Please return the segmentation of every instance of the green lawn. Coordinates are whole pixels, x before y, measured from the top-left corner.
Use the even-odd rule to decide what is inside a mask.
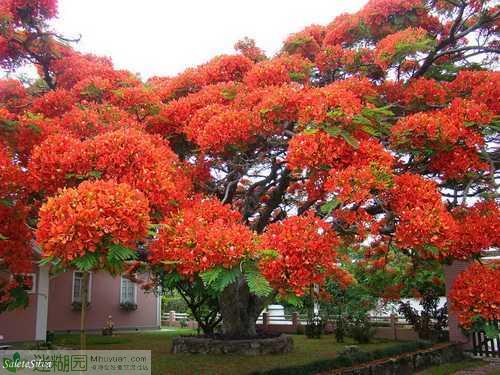
[[[320,339],[308,339],[302,335],[294,335],[294,352],[284,355],[270,355],[255,357],[232,355],[221,355],[217,356],[178,354],[174,355],[170,353],[172,337],[181,334],[188,334],[193,332],[188,330],[178,330],[173,332],[163,331],[155,331],[124,333],[119,333],[112,337],[93,335],[87,337],[87,349],[94,349],[111,350],[115,349],[142,350],[152,350],[152,375],[159,375],[173,374],[177,375],[192,374],[236,374],[240,375],[247,374],[253,371],[303,364],[320,359],[334,358],[335,353],[347,345],[353,345],[348,339],[345,344],[338,344],[332,335],[326,336]],[[57,345],[73,348],[78,348],[79,342],[79,334],[57,334],[55,340]],[[363,350],[372,350],[394,345],[394,342],[384,341],[376,341],[372,344],[360,345]]]
[[[432,367],[417,374],[421,375],[450,375],[455,373],[458,371],[487,365],[487,363],[481,360],[476,360],[470,359],[459,362],[445,364],[438,366]]]

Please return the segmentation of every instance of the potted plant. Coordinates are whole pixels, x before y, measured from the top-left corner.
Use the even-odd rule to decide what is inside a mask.
[[[120,309],[124,310],[125,311],[135,311],[137,308],[137,304],[132,302],[123,302],[121,303],[120,304]]]
[[[79,301],[73,301],[71,305],[72,305],[72,310],[77,311],[81,311],[82,309],[82,303]],[[86,305],[86,310],[88,310],[90,306],[90,302],[87,302]]]

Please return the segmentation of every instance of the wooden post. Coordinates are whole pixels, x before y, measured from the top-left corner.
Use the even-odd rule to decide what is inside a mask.
[[[176,312],[172,310],[172,311],[169,312],[169,316],[168,321],[169,326],[175,326],[176,316]]]
[[[89,275],[88,271],[84,271],[83,273],[81,291],[81,308],[80,331],[80,350],[86,350],[86,343],[85,324],[86,312],[88,296],[88,285]]]
[[[268,325],[269,321],[268,314],[267,312],[263,312],[262,315],[263,326],[263,330],[266,331],[268,330]]]
[[[397,341],[398,340],[397,333],[397,318],[395,314],[391,314],[390,317],[390,324],[392,329],[393,335],[393,339]]]
[[[292,315],[292,325],[294,329],[295,333],[297,331],[299,324],[300,326],[299,314],[297,312],[293,312]]]

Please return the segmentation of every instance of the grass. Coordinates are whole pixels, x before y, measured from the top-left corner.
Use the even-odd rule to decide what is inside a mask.
[[[325,336],[320,339],[308,339],[302,335],[294,335],[294,351],[284,355],[268,355],[256,357],[252,357],[237,355],[201,355],[179,354],[174,355],[170,353],[172,338],[180,334],[189,334],[194,332],[187,329],[182,329],[174,331],[154,331],[119,333],[112,337],[96,335],[87,335],[87,348],[98,350],[152,350],[152,375],[175,374],[183,375],[200,374],[206,375],[211,374],[223,375],[228,374],[247,374],[254,371],[305,364],[316,360],[333,358],[337,352],[347,345],[354,345],[348,338],[344,344],[337,343],[332,335]],[[79,334],[57,334],[55,338],[55,345],[73,348],[79,348]],[[364,350],[374,350],[394,345],[394,342],[377,340],[370,344],[358,345]]]
[[[432,367],[418,373],[420,375],[450,375],[455,373],[458,371],[487,365],[487,362],[480,360],[469,359],[460,362],[450,363]]]

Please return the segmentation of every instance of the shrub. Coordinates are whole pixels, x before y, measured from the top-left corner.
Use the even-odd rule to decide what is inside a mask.
[[[371,325],[367,318],[356,320],[349,322],[348,332],[349,336],[353,338],[357,342],[363,344],[369,343],[373,338],[375,334],[375,328],[371,326]]]
[[[401,343],[397,345],[370,352],[358,351],[352,351],[337,356],[333,359],[328,359],[316,361],[303,365],[294,366],[279,368],[252,373],[255,375],[311,375],[323,372],[328,372],[332,370],[356,365],[384,358],[391,357],[424,349],[429,349],[432,345],[429,341],[417,341],[415,342],[409,342]]]
[[[345,326],[343,321],[342,319],[338,319],[335,324],[334,334],[337,342],[342,343],[344,342],[344,338],[346,334],[345,330]]]
[[[308,338],[314,338],[319,339],[323,333],[324,329],[324,323],[320,316],[316,315],[315,315],[309,319],[308,320],[305,329],[305,333]]]
[[[176,295],[172,296],[163,296],[162,299],[162,311],[165,313],[169,313],[167,312],[174,311],[184,313],[189,311],[187,304],[180,296],[174,296]]]
[[[438,306],[439,297],[435,293],[429,292],[424,294],[420,302],[423,311],[419,312],[415,309],[407,302],[400,302],[399,313],[403,315],[408,322],[412,325],[414,330],[417,332],[419,339],[426,340],[441,341],[445,341],[446,337],[444,329],[447,325],[448,319],[448,315],[447,304],[440,308]]]

